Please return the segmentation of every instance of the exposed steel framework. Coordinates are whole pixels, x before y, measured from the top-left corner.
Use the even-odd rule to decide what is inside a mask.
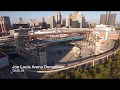
[[[72,37],[84,35],[87,37],[89,37],[90,31],[85,31],[81,32],[65,32],[51,33],[40,34],[28,35],[21,35],[21,37],[28,37],[30,39],[38,39],[42,40],[55,39],[55,38],[60,39],[70,37]]]

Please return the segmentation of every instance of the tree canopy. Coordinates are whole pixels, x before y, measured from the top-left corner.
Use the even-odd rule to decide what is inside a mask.
[[[84,68],[78,67],[76,68],[78,69],[71,69],[66,72],[62,73],[64,72],[61,72],[49,75],[45,78],[50,79],[120,79],[120,50],[116,53],[115,57],[113,57],[107,58],[109,59],[104,61],[106,62],[102,63],[102,62],[97,65],[96,65],[93,67],[89,67],[82,69]]]

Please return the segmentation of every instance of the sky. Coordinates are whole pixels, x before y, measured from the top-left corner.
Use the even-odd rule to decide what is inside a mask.
[[[11,23],[18,23],[19,21],[19,17],[22,17],[23,18],[23,22],[26,23],[30,20],[28,19],[36,19],[37,21],[41,21],[41,20],[43,17],[54,16],[56,15],[56,11],[0,11],[0,16],[9,16],[10,18]],[[104,14],[107,12],[105,11],[80,11],[85,17],[86,21],[89,22],[95,23],[99,24],[100,20],[100,14]],[[68,17],[67,16],[71,13],[73,13],[73,11],[61,11],[62,18]],[[111,11],[111,13],[116,13],[117,14],[116,19],[116,23],[120,23],[120,11]]]

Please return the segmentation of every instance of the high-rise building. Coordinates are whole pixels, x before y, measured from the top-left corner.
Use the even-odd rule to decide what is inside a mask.
[[[114,25],[115,24],[116,14],[111,14],[110,11],[105,14],[101,14],[100,23],[100,24],[109,25]]]
[[[23,21],[22,17],[19,17],[20,24],[23,24]]]
[[[68,27],[69,29],[70,25],[70,17],[66,17],[66,27]]]
[[[88,22],[85,22],[85,28],[88,28],[89,26]]]
[[[10,30],[11,29],[11,25],[10,18],[7,16],[0,16],[0,27],[2,31],[2,32],[6,32]]]
[[[63,27],[66,27],[66,19],[63,19]]]
[[[56,25],[57,28],[61,28],[61,23],[62,17],[60,11],[58,11],[56,17],[57,18]]]
[[[76,20],[77,18],[79,25],[78,23],[79,26],[77,27],[82,28],[84,27],[84,21],[85,23],[83,16],[84,15],[80,12],[79,11],[76,15]]]
[[[78,28],[78,21],[76,20],[74,21],[72,21],[71,24],[71,28]]]
[[[58,11],[57,14],[57,24],[61,24],[61,21],[62,17],[60,11]]]
[[[107,25],[106,24],[106,14],[101,14],[100,23],[101,24]]]
[[[61,26],[63,26],[63,19],[61,19]]]
[[[54,16],[50,16],[45,18],[47,24],[47,28],[55,28],[55,17]]]
[[[35,19],[29,19],[29,23],[30,27],[35,27],[37,24],[37,20]]]
[[[42,22],[45,22],[44,16],[42,19]]]
[[[42,18],[41,27],[42,29],[46,29],[47,27],[46,28],[46,23],[44,17]]]
[[[66,27],[68,27],[68,21],[69,21],[69,28],[71,25],[74,25],[72,23],[74,23],[74,21],[78,21],[78,24],[75,24],[79,26],[74,26],[78,28],[84,28],[85,27],[85,18],[82,13],[78,11],[75,11],[74,14],[72,14],[70,13],[69,18],[70,20],[68,20],[68,17],[66,18]],[[72,22],[73,21],[73,22]],[[73,27],[73,26],[72,26]]]
[[[110,14],[109,17],[108,21],[108,25],[114,25],[115,24],[116,14]]]
[[[84,15],[82,18],[82,28],[86,28],[86,21]]]

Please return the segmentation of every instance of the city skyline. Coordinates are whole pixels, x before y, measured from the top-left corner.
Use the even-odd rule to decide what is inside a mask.
[[[41,21],[43,17],[56,16],[56,12],[58,11],[0,11],[0,16],[9,16],[11,21],[11,23],[19,23],[19,17],[22,17],[23,18],[23,22],[26,23],[30,20],[28,19],[36,19],[39,23]],[[107,12],[105,11],[80,11],[85,17],[85,18],[87,22],[91,22],[94,23],[99,24],[100,20],[100,16],[101,14],[105,14]],[[68,14],[75,12],[73,11],[61,11],[62,19],[68,16],[70,15]],[[120,12],[118,11],[112,11],[112,13],[116,13],[117,14],[116,17],[116,22],[114,23],[120,23],[120,19],[119,21],[120,16]]]
[[[22,12],[16,11],[0,11],[0,79],[116,79],[120,78],[120,56],[120,22],[119,20],[120,16],[120,12],[104,11],[20,11]]]

